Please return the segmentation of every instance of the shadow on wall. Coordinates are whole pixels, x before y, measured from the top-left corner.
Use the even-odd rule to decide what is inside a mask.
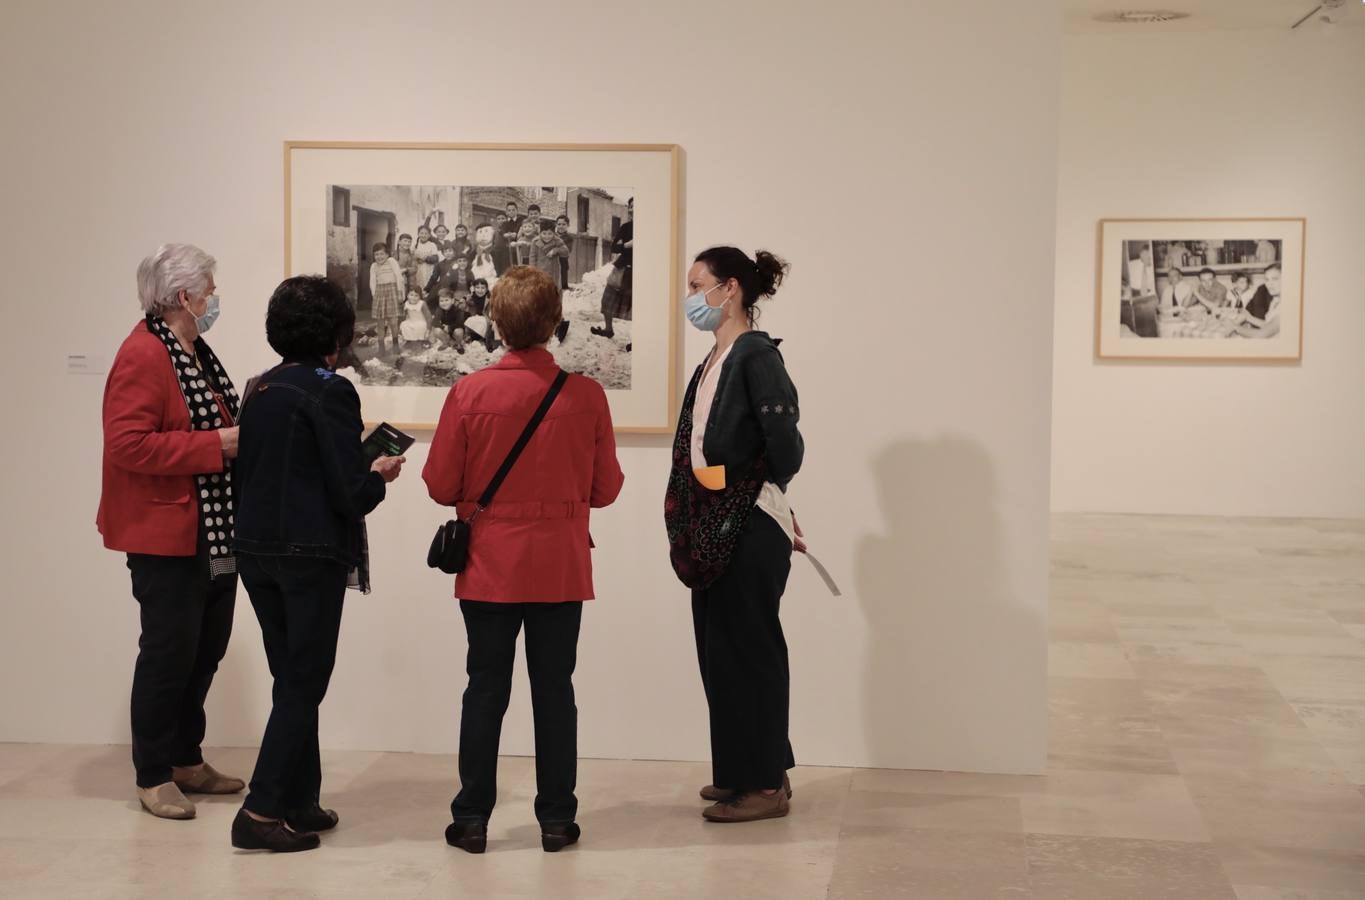
[[[1004,570],[995,472],[985,448],[966,438],[945,437],[929,441],[906,441],[890,445],[873,460],[873,475],[878,488],[884,530],[865,535],[858,545],[856,578],[868,631],[863,715],[870,761],[876,767],[1023,772],[1029,764],[1009,761],[1027,756],[1027,751],[1007,747],[1020,722],[1042,712],[1017,708],[1010,687],[1035,674],[1020,669],[1030,664],[1029,644],[1042,622],[1028,620],[1014,602]]]

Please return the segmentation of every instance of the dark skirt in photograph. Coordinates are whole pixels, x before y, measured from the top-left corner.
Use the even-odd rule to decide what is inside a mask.
[[[613,319],[631,321],[633,304],[632,283],[632,266],[614,269],[609,278],[602,297],[601,310],[604,315]]]
[[[372,307],[372,316],[379,320],[386,320],[402,318],[403,299],[399,285],[394,281],[381,281],[376,284]]]

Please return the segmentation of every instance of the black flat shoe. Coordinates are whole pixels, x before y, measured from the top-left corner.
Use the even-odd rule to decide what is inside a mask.
[[[481,854],[485,852],[487,844],[487,828],[485,823],[453,823],[445,829],[445,839],[450,846],[460,848],[471,854]]]
[[[312,808],[285,814],[284,820],[289,827],[296,832],[309,832],[316,833],[330,830],[336,827],[339,822],[339,816],[335,811],[321,808],[319,804],[314,804]]]
[[[570,327],[570,322],[567,320],[562,320],[560,324],[556,327],[555,334],[559,343],[562,344],[565,340]]]
[[[578,842],[581,835],[581,828],[575,823],[570,823],[566,825],[542,826],[542,847],[545,852],[558,852],[564,848]]]
[[[601,327],[593,326],[589,329],[592,334],[608,338],[614,337],[614,330],[609,331]]]
[[[273,852],[297,852],[319,848],[320,840],[316,834],[292,831],[281,821],[262,822],[251,818],[243,808],[237,814],[231,827],[231,843],[234,848],[246,850],[265,850]]]

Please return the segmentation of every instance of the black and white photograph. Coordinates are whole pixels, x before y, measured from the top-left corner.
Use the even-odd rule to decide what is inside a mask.
[[[1267,339],[1279,334],[1282,297],[1282,240],[1264,238],[1253,240],[1206,239],[1202,240],[1125,240],[1120,276],[1123,300],[1120,312],[1121,335],[1126,339],[1180,338],[1193,339]]]
[[[372,423],[384,421],[408,431],[434,428],[451,386],[467,375],[500,363],[506,353],[490,320],[488,304],[499,280],[516,265],[536,266],[561,287],[564,314],[547,348],[564,370],[594,379],[605,389],[617,433],[666,433],[671,430],[679,395],[677,353],[683,271],[680,258],[680,148],[670,144],[432,144],[291,141],[284,143],[285,274],[321,273],[341,286],[356,309],[355,339],[338,366],[355,385]]]
[[[1303,219],[1289,220],[1173,220],[1166,222],[1135,220],[1107,220],[1101,223],[1099,323],[1099,355],[1125,358],[1298,359],[1302,301]]]
[[[544,271],[563,291],[564,318],[547,348],[565,370],[590,376],[609,390],[629,390],[632,382],[633,192],[630,187],[327,184],[326,275],[344,288],[356,311],[356,337],[338,367],[360,385],[448,387],[463,376],[498,362],[505,351],[488,316],[487,303],[499,279],[513,266],[526,265]]]

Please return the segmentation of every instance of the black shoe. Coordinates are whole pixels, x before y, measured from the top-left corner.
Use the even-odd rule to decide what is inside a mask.
[[[632,351],[632,348],[633,344],[628,342],[624,350],[628,353]]]
[[[451,846],[462,849],[472,854],[481,854],[485,852],[487,844],[487,828],[485,823],[475,822],[473,823],[453,823],[446,828],[445,833],[446,842]]]
[[[570,845],[577,843],[581,835],[581,829],[577,824],[572,822],[565,825],[548,825],[542,826],[542,847],[545,852],[557,852]]]
[[[593,326],[589,329],[592,334],[608,338],[614,337],[614,330],[609,331],[603,327]]]
[[[555,334],[559,343],[562,344],[565,340],[570,327],[570,323],[569,320],[562,320],[560,324],[556,327]]]
[[[315,833],[330,830],[336,827],[339,822],[339,816],[334,810],[324,809],[315,803],[312,808],[285,814],[284,820],[289,827],[296,832],[310,832]]]
[[[233,821],[231,831],[231,843],[234,848],[246,850],[267,850],[273,852],[296,852],[314,849],[320,846],[320,840],[316,834],[292,831],[281,821],[260,822],[251,817],[241,808]]]

